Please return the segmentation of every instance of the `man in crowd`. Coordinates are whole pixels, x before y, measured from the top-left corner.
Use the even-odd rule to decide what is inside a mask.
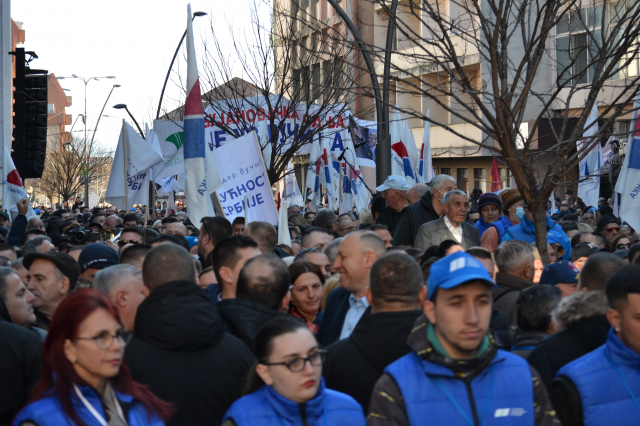
[[[258,329],[267,321],[277,316],[284,314],[288,308],[290,297],[289,289],[290,283],[290,278],[286,264],[279,258],[272,254],[262,254],[247,261],[241,271],[238,279],[235,299],[225,299],[215,305],[222,318],[227,331],[241,339],[250,349],[253,344],[253,340]]]
[[[301,250],[318,247],[324,249],[328,243],[332,241],[333,238],[328,234],[326,229],[318,227],[311,227],[304,230],[301,234],[300,238],[301,246]]]
[[[377,224],[381,224],[387,226],[392,233],[395,232],[402,211],[407,205],[407,191],[411,188],[405,178],[400,176],[392,175],[387,177],[384,183],[376,188],[379,195],[381,193],[386,202],[386,207],[381,210],[376,221]]]
[[[121,227],[122,225],[122,221],[118,216],[114,215],[110,215],[105,219],[104,226],[106,228],[112,228]]]
[[[319,267],[325,277],[328,278],[332,275],[331,270],[331,263],[328,257],[320,247],[313,247],[315,248],[306,249],[298,253],[295,258],[293,262],[307,261],[314,264]]]
[[[138,222],[137,215],[134,213],[129,213],[124,216],[123,221],[123,225],[125,228],[128,227],[134,227],[138,226]]]
[[[9,244],[5,243],[1,243],[0,246],[0,256],[4,256],[8,258],[11,262],[16,262],[17,258],[15,251]]]
[[[547,265],[544,270],[540,279],[540,284],[552,285],[561,290],[563,298],[569,296],[578,290],[578,278],[580,274],[580,270],[570,261],[562,261]]]
[[[68,254],[56,252],[48,252],[44,253],[31,253],[25,256],[23,263],[24,267],[29,271],[27,288],[35,297],[33,304],[37,320],[35,326],[47,330],[51,319],[55,310],[65,296],[73,291],[80,275],[80,269],[77,262]]]
[[[53,251],[55,251],[55,247],[52,243],[51,238],[46,236],[37,236],[27,240],[23,246],[21,252],[22,256],[25,256],[30,253],[43,253]]]
[[[93,226],[94,224],[99,225],[100,229],[103,229],[105,224],[105,215],[103,214],[94,214],[93,216],[92,214],[89,225],[90,229],[92,224]]]
[[[576,246],[581,243],[595,243],[596,239],[596,237],[592,234],[594,233],[586,232],[578,232],[571,237],[571,241],[572,251],[575,246]]]
[[[521,291],[516,301],[517,325],[513,338],[513,344],[512,353],[516,354],[526,359],[541,340],[556,331],[552,319],[552,314],[560,302],[562,294],[558,288],[546,285],[536,285],[527,288]]]
[[[595,232],[604,235],[606,241],[605,248],[608,251],[610,245],[617,236],[620,231],[620,219],[611,214],[612,215],[607,215],[598,220]]]
[[[362,406],[366,412],[374,385],[388,365],[411,350],[406,343],[415,321],[421,314],[421,308],[426,296],[421,269],[415,260],[403,252],[392,252],[382,256],[375,261],[370,272],[370,287],[366,289],[366,297],[372,307],[371,316],[360,321],[351,335],[347,338],[334,343],[327,348],[328,356],[323,368],[323,375],[329,388],[343,392],[355,398]]]
[[[332,209],[320,209],[317,213],[315,220],[315,226],[321,228],[325,229],[327,231],[331,231],[329,230],[336,231],[336,216]]]
[[[235,235],[243,235],[245,228],[245,219],[246,218],[239,216],[234,219],[232,223],[233,233]]]
[[[517,319],[516,300],[518,299],[520,291],[534,285],[532,281],[535,273],[534,256],[532,247],[525,242],[514,240],[504,242],[497,247],[494,253],[494,257],[498,272],[496,275],[496,280],[497,288],[492,291],[493,305],[496,308],[501,310],[507,314],[511,325],[517,325]]]
[[[124,247],[121,251],[119,260],[119,264],[128,264],[135,267],[140,270],[142,270],[142,266],[145,258],[148,252],[151,248],[150,246],[141,244],[135,245],[129,245]]]
[[[595,228],[597,224],[594,213],[590,211],[587,211],[582,215],[581,220],[584,223],[590,226],[595,229]]]
[[[444,211],[444,216],[436,220],[423,224],[420,228],[416,237],[414,246],[419,249],[425,250],[432,246],[436,246],[446,240],[453,240],[457,242],[465,249],[480,245],[480,236],[478,228],[466,222],[466,218],[469,207],[468,197],[463,191],[454,189],[450,191],[445,195],[443,203]]]
[[[355,223],[353,218],[350,213],[342,213],[337,219],[337,231],[340,236],[343,236],[349,232],[355,229]]]
[[[264,254],[275,254],[281,257],[286,257],[289,255],[277,246],[276,248],[277,240],[277,234],[275,228],[267,222],[253,221],[246,227],[243,235],[254,240],[258,245],[259,250]]]
[[[345,236],[340,244],[337,257],[332,266],[334,270],[340,273],[340,288],[337,288],[329,294],[323,318],[317,336],[318,340],[323,346],[327,346],[335,341],[349,337],[362,317],[368,316],[371,311],[365,292],[369,286],[370,270],[377,258],[385,254],[386,250],[384,243],[378,235],[370,231],[354,231]]]
[[[242,268],[248,260],[261,254],[257,243],[253,240],[243,235],[232,235],[220,241],[211,253],[213,271],[216,277],[217,283],[206,289],[205,293],[210,300],[214,303],[224,299],[232,299],[236,297],[236,288],[239,275]]]
[[[419,229],[423,224],[438,219],[444,211],[443,202],[446,193],[452,190],[456,189],[456,180],[451,176],[442,174],[435,177],[430,184],[429,192],[424,194],[419,202],[409,205],[403,210],[395,231],[393,244],[394,246],[407,245],[413,245]]]
[[[374,224],[367,227],[367,230],[372,231],[379,235],[382,239],[385,244],[385,247],[389,248],[392,247],[393,238],[391,233],[387,227],[387,226],[379,224]]]
[[[499,349],[488,332],[492,313],[491,290],[493,282],[482,264],[464,252],[456,252],[432,264],[427,286],[428,298],[423,307],[424,313],[415,323],[407,342],[412,351],[389,365],[374,387],[368,411],[368,426],[386,425],[403,426],[424,424],[425,419],[434,424],[480,424],[481,419],[518,415],[519,424],[550,425],[555,423],[555,412],[536,371],[528,366],[524,359]]]
[[[203,218],[201,228],[200,226],[198,241],[198,254],[204,267],[211,265],[205,265],[205,260],[218,242],[224,238],[232,235],[233,231],[231,224],[227,219],[220,217],[209,217],[207,218]]]
[[[80,277],[91,283],[97,273],[101,270],[118,264],[119,260],[118,253],[110,247],[99,243],[94,243],[86,246],[80,254],[78,261],[80,267],[81,273]]]
[[[571,260],[575,266],[578,270],[582,270],[583,266],[586,261],[591,255],[596,253],[601,250],[594,244],[590,243],[580,243],[572,248]]]
[[[144,243],[144,232],[140,228],[136,226],[123,228],[118,239],[117,243],[121,251],[126,245],[131,244],[135,245]]]
[[[0,307],[0,321],[4,313],[7,315],[6,320],[22,327],[29,328],[36,320],[33,304],[35,297],[26,287],[22,282],[16,271],[9,267],[2,267],[0,270],[0,305],[5,305]]]
[[[139,269],[133,266],[125,264],[120,264],[99,271],[95,276],[91,286],[104,292],[117,308],[119,312],[125,329],[133,334],[136,314],[139,306],[142,302],[148,293],[148,289],[143,285],[142,273]]]
[[[429,191],[429,186],[423,183],[419,183],[410,188],[407,192],[406,196],[408,204],[413,204],[419,201],[423,195]]]
[[[181,235],[185,237],[189,235],[188,231],[185,225],[184,225],[180,222],[175,222],[168,225],[165,231],[165,234],[174,235]]]
[[[29,219],[27,225],[26,230],[37,229],[44,231],[45,231],[45,228],[43,223],[40,219],[36,217],[31,217],[33,218]]]
[[[161,226],[160,231],[163,235],[164,234],[169,225],[173,223],[177,223],[179,221],[173,216],[169,216],[171,217],[166,217],[161,220]]]
[[[175,412],[166,426],[220,424],[224,414],[231,404],[242,395],[246,375],[254,361],[252,354],[246,346],[236,338],[226,333],[218,315],[195,282],[195,270],[193,266],[193,257],[182,247],[172,244],[163,244],[150,251],[143,265],[143,281],[150,294],[139,306],[135,322],[135,335],[125,352],[125,359],[135,381],[147,385],[156,396],[172,404]]]

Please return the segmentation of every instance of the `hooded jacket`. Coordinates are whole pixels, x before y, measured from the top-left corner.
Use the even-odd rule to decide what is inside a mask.
[[[492,290],[493,307],[501,310],[506,313],[509,319],[509,323],[513,326],[517,325],[517,315],[516,302],[519,296],[521,290],[525,289],[534,285],[535,283],[502,273],[498,272],[496,275],[495,280],[498,288]]]
[[[168,426],[196,425],[200,424],[219,425],[224,414],[233,401],[241,397],[246,375],[255,359],[245,344],[226,332],[219,314],[195,283],[187,281],[173,281],[158,287],[139,306],[135,322],[135,335],[125,352],[125,361],[128,365],[135,381],[149,386],[152,392],[163,400],[173,403],[176,411],[168,422]]]
[[[224,327],[227,332],[243,341],[249,349],[253,347],[253,339],[258,329],[267,321],[278,316],[287,316],[287,314],[280,312],[253,301],[249,300],[235,298],[237,299],[225,299],[219,302],[215,305],[221,317]]]
[[[349,338],[338,341],[327,347],[328,355],[323,367],[323,375],[329,388],[345,393],[355,398],[366,411],[374,385],[389,364],[408,353],[411,349],[406,343],[415,321],[421,314],[420,310],[376,313],[360,321]]]
[[[425,223],[438,219],[440,216],[436,211],[432,203],[432,196],[429,190],[417,202],[407,206],[403,209],[394,234],[393,243],[394,246],[407,245],[412,247],[418,233],[419,228]]]
[[[436,350],[427,337],[428,319],[422,314],[415,322],[407,343],[412,351],[390,365],[374,387],[368,412],[368,426],[388,425],[405,426],[422,424],[422,419],[427,418],[434,424],[503,424],[527,424],[526,420],[530,418],[536,426],[558,424],[545,388],[541,385],[537,372],[526,364],[521,358],[498,349],[490,337],[488,350],[475,358],[467,360],[454,360],[443,356]],[[417,413],[421,420],[415,421]]]
[[[530,244],[535,242],[535,224],[527,219],[525,215],[520,223],[507,229],[503,238],[502,241],[506,241],[514,239],[523,241]],[[563,258],[565,260],[570,260],[571,248],[571,241],[564,232],[561,226],[557,224],[554,220],[549,217],[546,217],[547,233],[547,238],[559,243],[565,251]]]

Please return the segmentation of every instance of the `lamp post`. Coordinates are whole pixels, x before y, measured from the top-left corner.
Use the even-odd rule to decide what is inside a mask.
[[[160,114],[163,97],[172,67],[176,58],[182,43],[186,37],[187,31],[186,29],[181,39],[175,52],[171,62],[165,79],[160,98],[157,111],[156,119],[158,119]],[[208,14],[204,12],[193,12],[192,22],[196,17],[205,16]]]
[[[94,80],[98,81],[102,78],[111,79],[115,79],[115,76],[97,77],[91,77],[87,79],[83,78],[83,77],[72,74],[71,77],[57,77],[58,80],[63,79],[77,79],[81,80],[84,84],[85,88],[84,105],[85,103],[84,114],[85,133],[84,140],[84,150],[85,172],[86,172],[85,179],[85,206],[88,206],[89,202],[89,180],[88,167],[89,161],[87,147],[87,86],[90,81]]]
[[[138,123],[128,109],[126,104],[118,104],[113,106],[114,109],[125,109],[128,114],[135,124],[139,132],[139,133],[143,139],[146,139],[143,132]]]

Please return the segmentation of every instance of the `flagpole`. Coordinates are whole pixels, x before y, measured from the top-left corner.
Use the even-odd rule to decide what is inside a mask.
[[[128,172],[127,174],[128,168],[128,147],[127,134],[125,125],[125,121],[123,118],[122,122],[123,144],[123,151],[124,173],[125,197],[125,214],[129,213],[128,196]]]

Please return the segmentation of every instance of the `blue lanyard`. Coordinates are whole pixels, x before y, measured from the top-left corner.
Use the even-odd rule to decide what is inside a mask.
[[[476,426],[449,392],[437,377],[434,380],[452,404],[461,415],[467,424],[471,426]],[[479,416],[480,421],[484,418],[490,402],[494,381],[494,370],[495,369],[491,368],[491,376],[490,383],[486,399],[483,408],[482,412],[480,418]]]
[[[323,415],[322,413],[323,421],[323,425],[326,426],[327,426],[326,401],[326,400],[323,395]],[[286,426],[286,425],[282,419],[278,414],[276,411],[276,415],[278,419],[281,426]]]
[[[605,351],[605,356],[611,366],[618,376],[622,382],[627,392],[634,404],[637,410],[640,412],[640,404],[638,400],[627,381],[622,374],[619,369],[615,364],[606,350]]]

